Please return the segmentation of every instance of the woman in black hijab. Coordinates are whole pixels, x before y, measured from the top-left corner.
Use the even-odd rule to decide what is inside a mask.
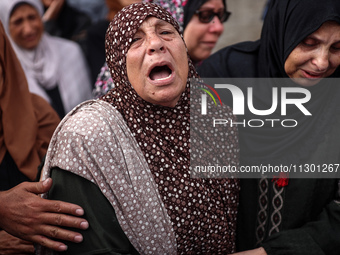
[[[270,109],[273,104],[273,87],[277,88],[279,92],[289,89],[307,92],[303,106],[311,115],[304,113],[294,105],[288,105],[286,115],[281,114],[280,107],[269,116],[256,116],[248,110],[240,119],[244,118],[247,125],[239,125],[241,161],[242,166],[290,166],[298,172],[303,171],[302,175],[296,176],[291,172],[279,178],[242,179],[238,223],[237,245],[239,251],[250,250],[258,247],[262,248],[249,251],[249,254],[339,254],[340,247],[340,211],[338,185],[337,175],[329,175],[333,167],[339,167],[340,146],[339,135],[340,122],[339,109],[340,87],[335,83],[340,74],[340,2],[336,0],[277,0],[271,2],[268,13],[265,19],[260,40],[253,42],[245,42],[224,48],[203,62],[198,71],[201,77],[258,78],[251,81],[255,82],[253,100],[254,109]],[[286,128],[278,122],[265,123],[265,119],[286,119],[295,120],[296,127]],[[265,124],[260,128],[254,128],[247,124],[254,118]],[[247,92],[249,82],[245,85],[238,84],[243,93]],[[318,172],[323,165],[323,175],[310,175],[311,171]],[[231,104],[231,95],[226,94],[225,100]],[[272,78],[268,84],[261,78]],[[298,93],[291,93],[288,97],[299,96]]]

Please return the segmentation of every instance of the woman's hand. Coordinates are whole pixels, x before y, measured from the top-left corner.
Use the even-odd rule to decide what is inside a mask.
[[[81,216],[85,213],[80,206],[60,201],[53,201],[41,198],[39,194],[45,193],[52,187],[52,180],[50,178],[42,182],[24,182],[7,191],[0,192],[0,227],[9,233],[20,238],[49,248],[58,251],[63,251],[67,249],[67,246],[60,242],[50,239],[50,238],[69,241],[77,243],[81,242],[83,238],[81,234],[71,231],[63,229],[62,227],[67,227],[83,229],[88,229],[88,222],[81,218],[74,216]]]
[[[0,254],[4,255],[11,254],[34,254],[35,249],[33,244],[13,236],[2,230],[1,232],[0,230]]]
[[[51,20],[56,20],[59,16],[61,10],[65,3],[65,0],[43,0],[44,5],[47,9],[44,14],[42,18],[43,21],[45,22]]]
[[[267,254],[264,248],[261,247],[256,249],[240,252],[232,254],[234,255],[267,255]]]

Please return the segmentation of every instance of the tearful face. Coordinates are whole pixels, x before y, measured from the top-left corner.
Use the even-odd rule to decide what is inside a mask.
[[[168,22],[153,17],[149,17],[144,21],[135,34],[130,48],[127,54],[126,63],[128,78],[132,86],[140,97],[151,103],[165,106],[174,107],[185,89],[189,70],[187,53],[184,42],[175,28]]]

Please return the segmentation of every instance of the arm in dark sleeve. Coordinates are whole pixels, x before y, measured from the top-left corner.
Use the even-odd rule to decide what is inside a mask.
[[[83,242],[78,244],[67,242],[68,250],[62,254],[78,255],[76,254],[87,255],[94,254],[98,255],[103,254],[116,254],[129,254],[133,255],[138,253],[134,248],[119,225],[113,208],[110,203],[95,184],[81,177],[58,168],[54,168],[51,173],[51,176],[53,180],[53,185],[48,195],[49,199],[66,201],[80,205],[85,211],[84,217],[89,223],[89,228],[86,230],[79,230],[74,229],[74,231],[80,232],[83,236]]]
[[[201,78],[252,78],[257,77],[257,54],[259,42],[242,42],[237,44],[225,47],[216,52],[206,59],[196,67],[198,73]]]
[[[60,12],[57,19],[53,20],[48,20],[44,22],[45,31],[52,35],[60,37],[78,42],[82,41],[86,31],[92,23],[91,18],[85,13],[77,10],[68,5],[66,1]]]
[[[268,255],[334,255],[338,255],[340,250],[340,201],[334,200],[325,207],[317,220],[306,224],[300,228],[280,232],[268,238],[262,245],[265,249]]]
[[[205,78],[214,78],[231,77],[227,73],[227,68],[226,64],[228,61],[229,50],[227,47],[222,49],[211,55],[211,56],[204,60],[196,66],[196,69],[200,77]]]
[[[49,34],[55,36],[59,36],[61,37],[62,35],[61,30],[60,32],[57,25],[57,21],[55,20],[46,20],[48,21],[44,21],[44,30]]]

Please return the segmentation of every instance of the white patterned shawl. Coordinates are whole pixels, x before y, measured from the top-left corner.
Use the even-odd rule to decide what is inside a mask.
[[[109,104],[101,100],[92,100],[82,104],[66,116],[59,125],[50,143],[42,176],[43,181],[49,176],[51,168],[56,167],[70,171],[91,181],[97,185],[108,199],[116,211],[117,218],[123,230],[135,248],[142,254],[176,254],[176,242],[170,219],[164,206],[151,172],[143,154],[120,113]]]

